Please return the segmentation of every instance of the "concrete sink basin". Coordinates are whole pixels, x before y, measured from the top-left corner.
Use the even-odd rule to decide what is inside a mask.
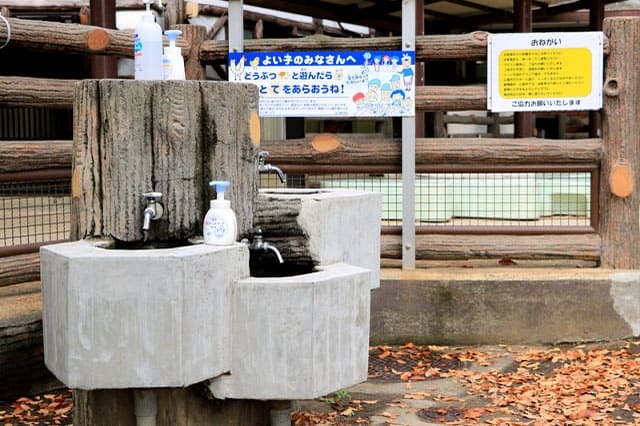
[[[230,373],[211,380],[208,387],[216,398],[279,400],[315,398],[366,380],[368,363],[371,271],[343,263],[321,266],[317,272],[287,277],[251,277],[239,280],[234,287],[232,315],[232,363]]]
[[[240,243],[225,248],[201,244],[174,248],[141,250],[119,250],[103,248],[104,243],[91,243],[85,240],[42,247],[41,252],[41,268],[43,299],[43,322],[46,366],[69,388],[90,389],[163,387],[183,387],[214,377],[230,370],[230,312],[232,285],[235,280],[248,276],[248,248]]]

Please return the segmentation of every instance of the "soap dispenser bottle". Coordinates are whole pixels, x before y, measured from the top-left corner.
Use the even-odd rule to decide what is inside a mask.
[[[150,9],[150,0],[145,0],[146,10],[141,19],[135,27],[134,44],[134,76],[136,80],[163,80],[163,67],[162,59],[163,49],[162,30],[160,26],[155,22],[155,18]]]
[[[163,63],[163,68],[164,80],[185,80],[185,73],[184,62],[180,48],[176,46],[176,39],[178,35],[182,34],[182,31],[178,30],[166,30],[164,35],[167,35],[170,45],[164,48]]]
[[[235,213],[230,207],[230,201],[224,199],[224,194],[230,183],[227,181],[210,181],[209,186],[215,186],[217,195],[215,200],[210,200],[210,208],[204,218],[203,231],[204,240],[206,244],[217,245],[231,245],[237,240],[237,225]]]

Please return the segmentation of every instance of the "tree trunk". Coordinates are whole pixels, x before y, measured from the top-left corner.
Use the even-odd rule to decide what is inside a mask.
[[[150,241],[165,241],[180,240],[202,234],[202,220],[215,191],[207,185],[210,180],[230,180],[231,186],[227,196],[237,216],[239,233],[246,232],[252,225],[254,199],[257,193],[257,149],[252,140],[250,125],[257,113],[257,91],[254,85],[192,81],[161,82],[117,80],[84,80],[76,89],[74,152],[74,168],[72,182],[72,239],[111,236],[125,243],[144,239],[141,228],[145,204],[142,193],[152,191],[161,192],[164,215],[152,224],[149,235]]]

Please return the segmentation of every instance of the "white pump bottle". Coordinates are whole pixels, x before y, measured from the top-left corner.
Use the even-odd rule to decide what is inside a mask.
[[[230,183],[227,181],[211,181],[208,185],[215,186],[217,195],[215,200],[210,200],[210,208],[204,218],[203,231],[204,243],[214,245],[231,245],[237,240],[237,225],[235,213],[230,207],[230,201],[224,199],[224,194]]]
[[[141,19],[136,26],[134,40],[134,76],[136,80],[163,80],[163,68],[162,63],[163,49],[162,28],[155,22],[155,18],[150,9],[150,0],[145,0],[146,10]]]
[[[184,62],[180,48],[176,46],[176,39],[178,35],[182,34],[182,31],[178,30],[166,30],[165,33],[169,40],[169,46],[164,48],[163,63],[163,68],[164,80],[185,80],[185,71]]]

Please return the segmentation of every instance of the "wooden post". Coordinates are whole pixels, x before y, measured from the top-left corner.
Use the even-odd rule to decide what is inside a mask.
[[[125,242],[141,241],[143,237],[141,229],[144,200],[140,194],[150,191],[161,192],[165,215],[154,223],[148,235],[150,241],[172,241],[202,234],[202,221],[215,191],[207,185],[210,180],[231,180],[231,186],[227,195],[237,216],[239,233],[245,233],[252,225],[254,199],[257,195],[257,162],[256,133],[250,125],[257,120],[257,90],[255,86],[222,82],[180,81],[84,80],[76,86],[74,109],[74,143],[72,189],[72,239],[111,236]]]
[[[165,28],[170,28],[174,26],[184,24],[185,20],[186,7],[184,0],[167,0],[166,2],[164,15],[165,13]]]
[[[532,19],[532,0],[514,0],[514,31],[520,33],[531,32],[533,28]],[[514,112],[514,137],[519,138],[525,138],[533,136],[534,127],[534,117],[532,112]]]
[[[639,214],[640,195],[638,188],[640,145],[640,107],[638,103],[638,97],[640,93],[640,76],[637,71],[640,66],[640,58],[635,52],[640,40],[640,17],[622,17],[618,18],[605,19],[604,30],[609,38],[611,52],[605,63],[605,74],[603,120],[603,132],[604,154],[601,165],[600,214],[599,230],[602,237],[602,267],[623,269],[640,269],[640,239]]]
[[[177,25],[171,28],[182,31],[182,38],[191,46],[188,54],[185,58],[185,73],[188,80],[206,80],[205,68],[205,64],[200,61],[199,53],[201,44],[207,37],[207,27],[183,24],[181,25]]]

